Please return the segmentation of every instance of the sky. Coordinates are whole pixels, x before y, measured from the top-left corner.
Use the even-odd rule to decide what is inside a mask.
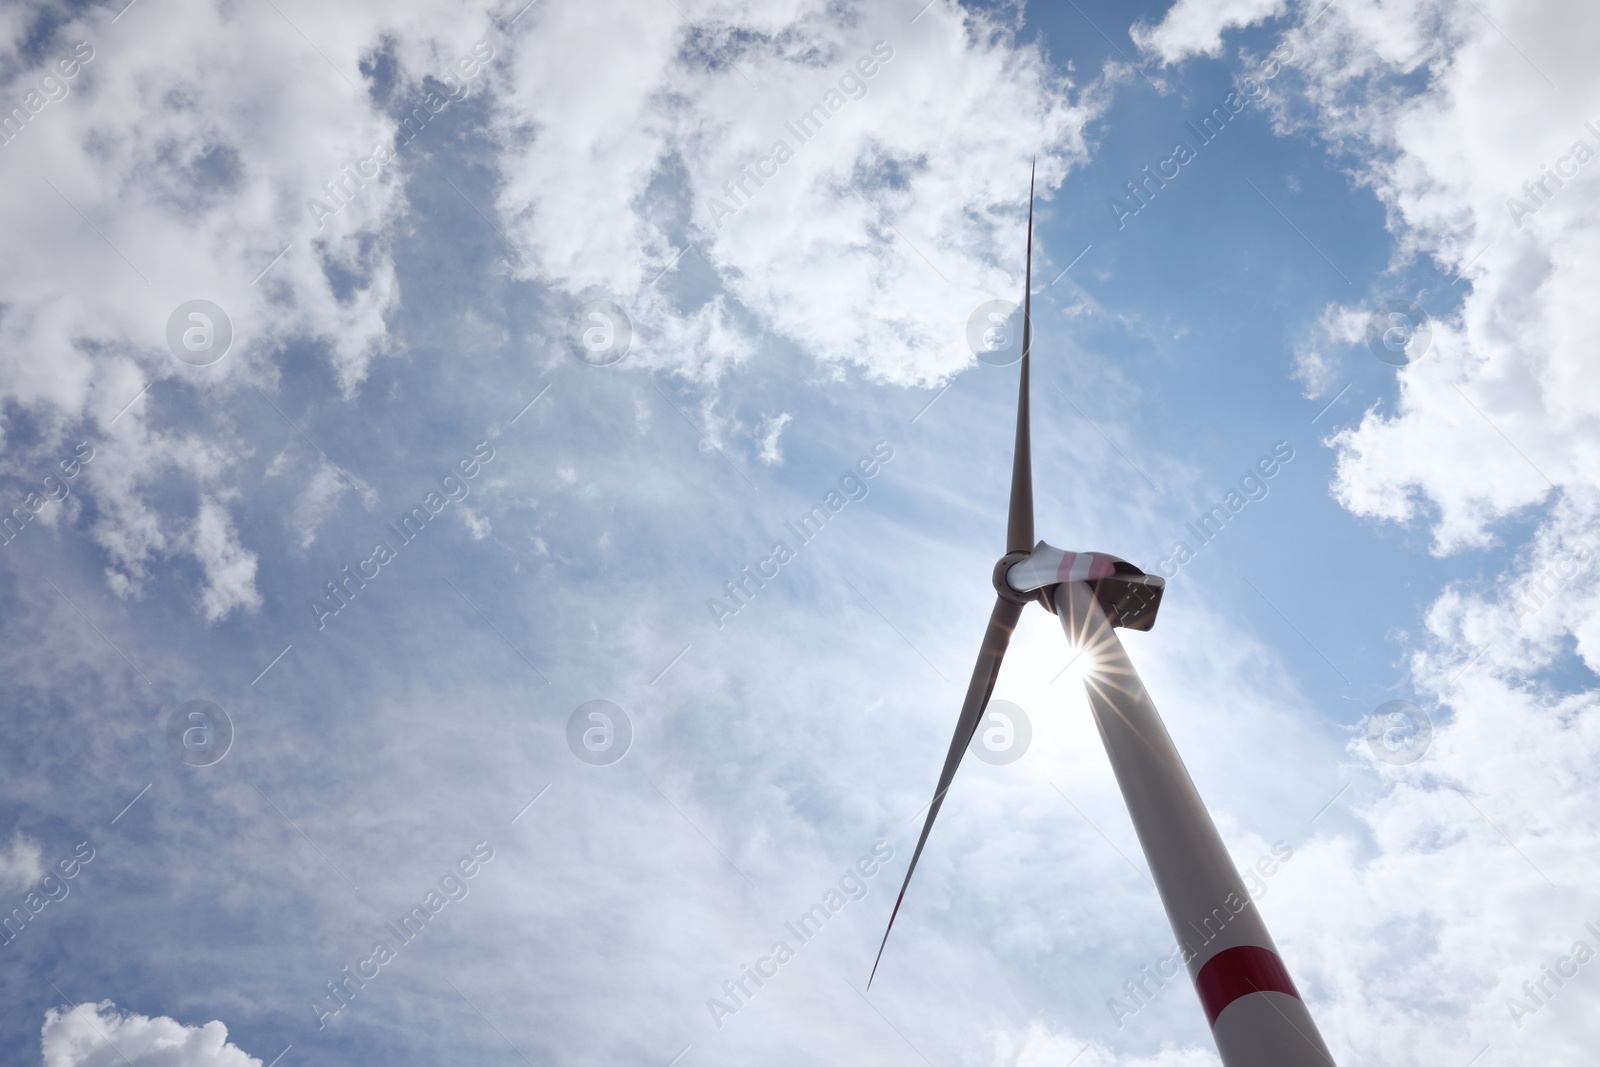
[[[1200,0],[1131,4],[696,2],[48,4],[20,0],[0,10],[0,674],[0,1043],[4,1062],[48,1067],[589,1062],[1184,1067],[1219,1063],[1197,999],[1182,979],[1136,987],[1174,942],[1056,620],[1028,609],[996,686],[995,748],[962,763],[870,990],[866,982],[982,637],[1004,533],[1018,367],[1006,340],[1024,289],[1029,170],[1035,166],[1033,455],[1038,535],[1064,549],[1110,552],[1168,580],[1157,626],[1124,640],[1238,866],[1257,870],[1255,901],[1337,1062],[1460,1067],[1591,1060],[1599,1013],[1600,391],[1590,299],[1600,279],[1600,76],[1591,60],[1600,9],[1505,0]]]

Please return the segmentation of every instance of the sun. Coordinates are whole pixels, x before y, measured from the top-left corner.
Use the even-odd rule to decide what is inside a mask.
[[[1083,683],[1094,676],[1099,665],[1099,658],[1096,649],[1089,645],[1076,645],[1071,648],[1068,660],[1052,680]]]

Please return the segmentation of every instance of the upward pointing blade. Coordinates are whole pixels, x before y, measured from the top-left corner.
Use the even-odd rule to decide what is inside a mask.
[[[1029,387],[1031,336],[1031,251],[1033,204],[1033,177],[1030,172],[1030,201],[1029,205],[1021,370],[1006,549],[1007,553],[1026,552],[1034,547],[1034,516],[1032,488]]]
[[[1009,640],[1022,611],[1023,604],[997,598],[982,644],[948,754],[919,839],[909,865],[869,979],[869,988],[908,885],[961,759],[975,732],[993,689]]]

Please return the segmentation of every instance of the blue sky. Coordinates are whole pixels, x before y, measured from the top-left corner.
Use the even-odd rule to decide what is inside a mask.
[[[1039,534],[1060,547],[1112,552],[1154,572],[1181,538],[1198,551],[1170,581],[1157,628],[1126,641],[1239,865],[1288,849],[1259,906],[1341,1062],[1562,1062],[1593,1039],[1589,969],[1538,1003],[1521,986],[1591,933],[1594,794],[1593,429],[1600,407],[1586,363],[1595,175],[1581,167],[1520,227],[1503,203],[1600,117],[1577,9],[1180,0],[1179,5],[670,5],[613,11],[543,2],[486,9],[18,7],[4,18],[0,87],[28,116],[1,150],[9,254],[0,270],[0,490],[29,517],[0,552],[7,693],[0,793],[0,888],[13,908],[61,891],[0,948],[7,1062],[87,1065],[639,1061],[1186,1065],[1217,1062],[1201,1011],[1180,981],[1120,1021],[1110,1003],[1172,940],[1053,619],[1029,611],[995,692],[1031,717],[1032,745],[1015,764],[962,766],[869,996],[864,983],[970,672],[1002,547],[1017,370],[976,360],[966,319],[983,301],[1021,297],[1028,166],[1036,156],[1034,453]],[[882,41],[891,57],[727,219],[710,207],[723,188]],[[864,888],[731,1016],[709,1006],[875,847]],[[464,887],[334,1015],[313,1005],[445,877]],[[1434,735],[1415,762],[1386,763],[1363,740],[1375,708],[1399,698],[1427,710]],[[235,339],[218,361],[193,367],[168,346],[168,318],[196,298],[223,309]],[[1361,332],[1391,300],[1425,308],[1433,340],[1404,368],[1377,359]],[[216,762],[187,766],[168,742],[179,706],[200,699],[225,709],[233,741]],[[634,342],[611,366],[577,358],[568,319],[595,299],[623,307]],[[622,709],[632,742],[616,762],[588,763],[569,745],[576,708],[601,699]],[[1294,454],[1209,544],[1187,530],[1277,446]],[[1110,203],[1183,139],[1195,155],[1121,225]],[[782,541],[793,556],[731,617],[709,606]],[[786,525],[870,467],[824,530],[803,544]],[[345,566],[370,568],[336,615],[312,608]],[[1206,144],[1190,128],[1237,91],[1255,96]],[[410,541],[393,530],[416,505],[435,513]],[[1519,614],[1516,599],[1543,581],[1545,608]]]

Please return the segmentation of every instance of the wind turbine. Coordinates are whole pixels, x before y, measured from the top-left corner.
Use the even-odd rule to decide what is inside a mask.
[[[1031,177],[1020,386],[1005,553],[992,571],[997,596],[944,765],[873,968],[873,976],[930,831],[963,756],[987,707],[1010,637],[1025,606],[1034,601],[1058,616],[1069,643],[1089,661],[1083,673],[1090,707],[1182,955],[1225,1067],[1330,1067],[1332,1059],[1149,696],[1114,630],[1119,627],[1147,631],[1154,625],[1165,582],[1109,554],[1066,552],[1034,539],[1029,402],[1033,188]]]

